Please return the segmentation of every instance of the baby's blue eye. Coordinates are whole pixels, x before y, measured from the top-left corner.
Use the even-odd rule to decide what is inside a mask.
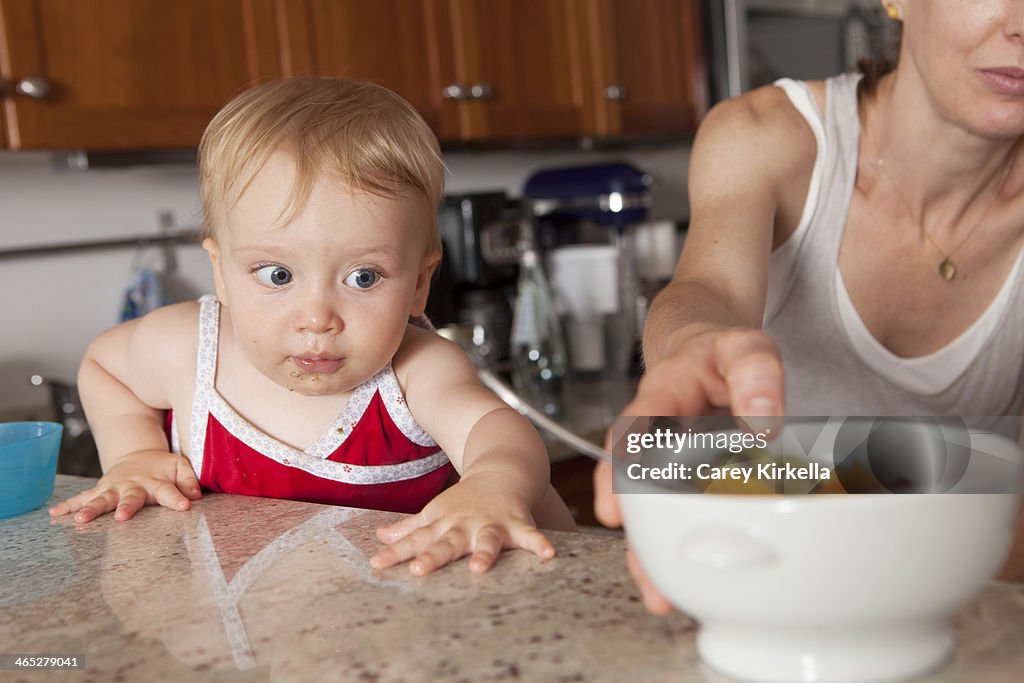
[[[349,274],[344,281],[345,284],[353,288],[366,290],[372,287],[381,279],[381,275],[376,271],[368,269],[358,269]]]
[[[292,279],[292,273],[285,267],[278,265],[269,265],[258,268],[255,272],[256,277],[264,284],[273,287],[280,287],[289,283]]]

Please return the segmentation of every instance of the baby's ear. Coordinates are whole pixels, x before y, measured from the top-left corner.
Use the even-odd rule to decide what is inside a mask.
[[[214,277],[217,300],[226,305],[227,299],[221,270],[219,245],[213,237],[206,237],[202,243],[203,248],[208,254],[210,259]]]
[[[439,250],[434,250],[427,253],[421,262],[420,269],[418,274],[412,307],[410,311],[410,317],[417,317],[424,314],[429,293],[430,283],[433,272],[437,268],[441,261],[441,254]]]

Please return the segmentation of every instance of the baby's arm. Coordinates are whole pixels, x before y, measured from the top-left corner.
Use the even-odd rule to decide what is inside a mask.
[[[549,484],[549,460],[541,438],[526,419],[508,407],[478,381],[472,364],[458,347],[430,333],[412,329],[395,360],[396,372],[405,389],[407,403],[415,418],[447,454],[461,475],[460,482],[434,499],[419,514],[377,531],[381,541],[392,544],[372,559],[373,566],[386,567],[415,557],[409,568],[416,574],[426,574],[470,552],[470,571],[486,572],[503,548],[521,547],[547,559],[555,554],[554,546],[536,527],[534,512],[543,511],[554,521],[563,510],[560,527],[574,528],[571,518]]]
[[[104,475],[95,486],[50,508],[50,514],[55,516],[75,512],[75,522],[84,523],[113,510],[117,520],[129,519],[145,504],[157,504],[180,510],[188,509],[191,501],[200,498],[199,485],[186,458],[169,453],[163,426],[163,409],[170,407],[171,384],[188,369],[181,366],[189,348],[194,358],[195,344],[187,341],[195,338],[194,322],[189,332],[189,320],[196,320],[195,303],[164,308],[147,316],[115,327],[97,337],[90,346],[79,368],[78,385],[84,408],[99,451]]]

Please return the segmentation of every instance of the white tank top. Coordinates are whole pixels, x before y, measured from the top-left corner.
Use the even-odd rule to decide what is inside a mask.
[[[970,420],[972,427],[998,429],[995,416],[1019,415],[1024,401],[1024,288],[1021,283],[1024,252],[1018,257],[1004,285],[983,314],[962,335],[939,350],[925,356],[907,358],[894,355],[871,335],[850,299],[838,268],[838,255],[856,179],[860,131],[856,92],[859,74],[846,74],[826,80],[826,111],[822,114],[808,84],[784,79],[777,82],[809,124],[817,143],[817,153],[806,203],[797,230],[771,254],[764,328],[778,342],[786,371],[787,414],[794,415],[924,415],[993,416],[989,419]]]

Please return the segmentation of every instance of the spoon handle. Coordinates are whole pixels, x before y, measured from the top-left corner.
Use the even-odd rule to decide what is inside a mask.
[[[584,439],[555,422],[542,412],[533,407],[497,376],[489,370],[481,368],[476,371],[481,381],[503,401],[518,412],[526,417],[537,426],[580,453],[600,462],[613,463],[613,457],[611,453]]]

